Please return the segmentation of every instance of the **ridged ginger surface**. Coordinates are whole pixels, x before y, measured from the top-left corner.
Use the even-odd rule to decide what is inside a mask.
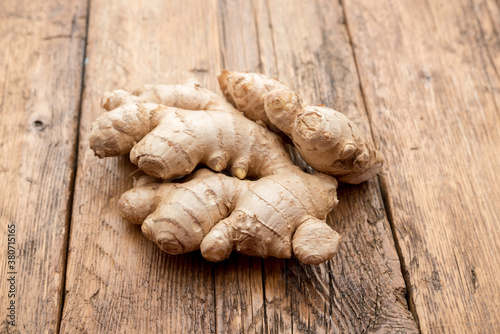
[[[323,174],[309,175],[297,168],[289,171],[286,175],[278,174],[263,177],[255,181],[241,180],[205,169],[197,170],[188,181],[179,183],[157,180],[148,176],[142,176],[133,189],[127,192],[120,198],[119,207],[122,217],[137,224],[142,224],[141,230],[145,236],[158,244],[161,249],[171,254],[179,254],[201,249],[202,256],[211,261],[220,261],[229,257],[232,250],[248,255],[266,257],[289,258],[293,252],[300,261],[307,264],[318,264],[332,258],[338,248],[339,234],[325,223],[327,214],[337,202],[336,193],[337,184],[335,179]]]
[[[279,136],[245,117],[225,100],[195,83],[183,85],[148,85],[135,90],[132,94],[120,90],[105,94],[101,103],[106,112],[93,122],[89,144],[98,157],[115,156],[130,153],[130,160],[149,176],[141,177],[134,188],[121,197],[119,207],[123,218],[142,225],[144,235],[158,244],[161,249],[174,255],[200,249],[203,256],[210,261],[219,261],[228,257],[232,250],[249,255],[285,258],[295,254],[300,261],[310,264],[318,264],[333,257],[338,246],[339,235],[325,223],[326,216],[337,203],[336,194],[337,182],[333,177],[319,173],[312,175],[306,173],[292,163]],[[226,170],[237,178],[203,169],[191,174],[198,165],[205,165],[217,172]],[[168,180],[190,174],[186,180],[162,181],[151,177]],[[241,180],[249,176],[257,180]]]
[[[219,77],[219,83],[224,96],[250,119],[264,122],[271,130],[284,133],[291,138],[296,148],[304,160],[316,170],[335,176],[342,182],[357,184],[365,181],[375,176],[381,169],[383,160],[370,138],[365,136],[359,128],[343,114],[330,108],[322,106],[313,106],[302,100],[298,95],[276,79],[255,73],[231,72],[225,70]]]
[[[98,157],[117,156],[129,153],[131,161],[149,175],[164,179],[169,179],[186,175],[192,172],[200,163],[218,172],[230,167],[230,172],[241,179],[248,177],[259,177],[275,173],[279,170],[293,165],[284,149],[281,138],[246,118],[223,99],[196,84],[187,85],[168,85],[146,86],[136,90],[133,94],[120,90],[105,94],[100,105],[107,111],[93,122],[89,143]]]

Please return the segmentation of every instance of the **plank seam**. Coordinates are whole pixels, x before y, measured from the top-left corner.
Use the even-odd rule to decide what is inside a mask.
[[[384,178],[380,174],[377,176],[378,180],[378,185],[382,198],[384,208],[391,230],[395,246],[398,256],[400,262],[400,266],[405,284],[406,290],[405,298],[406,296],[408,310],[411,312],[415,321],[419,332],[422,333],[420,324],[414,301],[414,297],[411,288],[409,273],[405,265],[404,259],[399,241],[397,235],[389,199],[389,194],[387,188],[387,184]],[[363,83],[361,79],[359,65],[355,48],[353,42],[351,30],[349,23],[349,21],[345,7],[345,0],[338,0],[344,16],[347,34],[352,51],[358,79],[365,112],[367,116],[370,129],[370,133],[373,141],[377,144],[373,129],[371,114],[368,107]]]
[[[214,314],[214,333],[218,333],[217,328],[217,307],[216,288],[215,269],[215,264],[212,264],[211,267],[212,278],[213,294],[213,302],[214,308],[213,306]]]
[[[76,125],[77,129],[76,133],[74,154],[73,169],[70,180],[70,187],[72,190],[68,202],[67,211],[69,212],[65,240],[66,248],[64,254],[64,263],[62,277],[62,287],[61,300],[57,326],[57,333],[60,334],[65,301],[66,287],[66,277],[68,265],[68,259],[70,239],[69,241],[72,220],[73,216],[73,206],[76,182],[76,176],[78,168],[78,163],[80,135],[80,128],[82,111],[82,107],[85,78],[85,63],[87,51],[89,26],[90,6],[91,0],[87,0],[85,27],[85,35],[83,41],[83,51],[80,88],[78,106],[78,115]]]
[[[392,232],[395,245],[398,255],[400,263],[401,270],[405,283],[406,288],[406,292],[405,296],[406,298],[409,311],[411,312],[416,322],[419,332],[422,333],[419,320],[414,301],[414,297],[411,288],[410,274],[404,263],[404,260],[401,248],[397,235],[393,217],[391,205],[390,205],[387,187],[387,183],[383,176],[378,175],[378,180],[382,197],[384,208],[386,212],[387,217]]]
[[[265,285],[265,266],[264,259],[261,258],[261,276],[262,280],[263,298],[264,320],[264,325],[265,333],[269,333],[268,324],[267,309],[266,305],[267,303]]]

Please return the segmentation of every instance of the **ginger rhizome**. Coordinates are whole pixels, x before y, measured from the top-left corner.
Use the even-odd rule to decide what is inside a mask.
[[[174,255],[200,249],[203,256],[210,261],[220,261],[228,257],[233,250],[248,255],[285,258],[295,254],[300,261],[309,264],[318,264],[332,258],[338,248],[339,234],[326,224],[326,217],[337,202],[336,195],[337,181],[331,176],[322,173],[308,174],[292,163],[280,136],[288,136],[303,159],[317,171],[333,175],[343,182],[360,183],[376,175],[382,166],[382,158],[369,138],[365,137],[357,126],[343,114],[327,107],[311,105],[301,99],[299,95],[277,80],[260,74],[223,71],[218,80],[226,100],[192,82],[184,85],[146,85],[130,93],[121,90],[105,94],[101,103],[106,112],[93,122],[89,144],[99,158],[130,153],[130,160],[148,175],[142,176],[133,188],[122,196],[119,203],[120,214],[126,219],[141,225],[142,232],[163,250]],[[201,164],[211,169],[197,169]],[[219,172],[224,171],[235,176],[231,177]]]
[[[101,101],[102,107],[108,111],[93,122],[90,138],[90,146],[99,157],[116,156],[130,152],[130,160],[149,175],[164,179],[169,179],[186,175],[192,172],[199,163],[219,172],[229,166],[231,173],[241,179],[248,177],[259,177],[275,173],[279,170],[293,166],[283,146],[281,138],[246,118],[223,99],[196,84],[187,85],[168,85],[146,86],[135,91],[133,95],[121,90],[106,94]],[[157,101],[161,104],[146,101]]]
[[[143,176],[132,190],[121,196],[119,207],[123,218],[142,225],[142,232],[163,250],[172,254],[178,254],[200,249],[205,259],[218,262],[228,257],[232,250],[249,255],[283,257],[290,257],[293,252],[304,263],[317,264],[332,258],[338,246],[339,235],[325,223],[326,216],[337,202],[336,193],[337,182],[333,177],[319,173],[312,175],[306,173],[292,163],[279,136],[247,118],[224,99],[194,83],[183,85],[147,85],[136,90],[131,94],[120,90],[105,94],[101,103],[106,112],[93,122],[89,144],[98,157],[115,156],[130,153],[130,160],[149,176]],[[205,165],[217,172],[226,170],[237,178],[203,169],[189,176],[187,181],[157,181],[150,176],[167,180],[191,174],[198,165]],[[255,181],[241,180],[247,177],[255,178]]]
[[[277,80],[261,74],[223,71],[219,78],[219,83],[224,96],[250,119],[264,122],[269,128],[278,133],[282,132],[290,137],[302,158],[317,171],[323,172],[337,177],[339,181],[356,184],[363,182],[375,176],[381,169],[383,160],[370,138],[366,137],[358,127],[342,113],[323,106],[313,106],[304,101],[294,92]]]
[[[292,251],[301,262],[308,264],[318,264],[332,258],[337,250],[339,239],[339,234],[326,224],[325,219],[332,207],[337,203],[335,179],[323,174],[311,175],[302,172],[298,169],[292,169],[288,174],[277,174],[263,177],[255,181],[241,180],[202,168],[192,175],[188,181],[177,183],[156,180],[148,176],[141,177],[133,189],[123,194],[118,205],[123,218],[141,225],[145,236],[158,244],[161,249],[171,254],[178,254],[200,249],[203,256],[209,261],[220,261],[228,257],[232,250],[248,255],[266,257],[290,258]]]

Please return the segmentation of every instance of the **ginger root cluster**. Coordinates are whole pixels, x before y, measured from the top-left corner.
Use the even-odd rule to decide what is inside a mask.
[[[146,174],[139,178],[132,189],[121,196],[118,209],[124,219],[140,225],[144,235],[169,254],[180,254],[200,249],[206,260],[219,261],[228,258],[232,251],[254,256],[288,258],[293,254],[305,264],[318,264],[332,258],[338,248],[339,236],[326,222],[327,215],[337,203],[337,177],[341,182],[360,183],[376,175],[382,166],[382,159],[372,142],[344,115],[330,108],[310,105],[302,100],[297,94],[275,79],[259,74],[224,71],[218,78],[225,99],[193,82],[180,85],[146,85],[130,93],[120,90],[104,94],[100,105],[107,111],[93,122],[89,142],[92,149],[99,158],[129,154],[131,161]],[[292,142],[302,158],[317,171],[312,175],[303,171],[292,162],[284,146],[286,136]]]

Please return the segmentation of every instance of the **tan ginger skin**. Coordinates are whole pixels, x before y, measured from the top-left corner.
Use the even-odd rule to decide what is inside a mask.
[[[357,126],[343,114],[332,109],[322,106],[312,106],[301,100],[299,96],[277,80],[261,74],[237,72],[231,72],[224,70],[219,77],[219,83],[224,96],[249,118],[255,121],[259,120],[263,122],[273,130],[278,129],[290,137],[303,159],[316,170],[335,176],[341,182],[356,184],[363,182],[373,177],[380,172],[383,162],[381,155],[376,149],[371,139],[365,136]]]
[[[101,103],[106,112],[93,122],[89,142],[96,155],[100,157],[117,156],[130,152],[130,160],[149,175],[164,179],[169,179],[186,175],[192,172],[198,164],[203,164],[215,171],[221,171],[230,166],[231,173],[241,179],[248,177],[259,177],[272,174],[279,170],[293,165],[283,147],[281,138],[246,118],[222,98],[196,84],[172,85],[145,86],[135,91],[133,95],[120,90],[105,94]],[[156,101],[160,104],[145,101]]]
[[[164,179],[169,179],[190,174],[198,164],[203,164],[217,172],[229,167],[231,173],[241,179],[249,176],[259,179],[254,181],[236,179],[204,169],[190,176],[190,180],[183,183],[157,181],[148,176],[142,177],[134,188],[123,195],[120,201],[120,211],[124,218],[142,225],[142,232],[167,252],[177,254],[200,249],[204,257],[212,261],[219,261],[228,257],[232,250],[248,255],[290,257],[293,251],[301,262],[317,264],[332,258],[338,246],[339,235],[325,223],[326,216],[337,202],[335,193],[338,182],[332,177],[318,172],[314,176],[303,172],[291,162],[280,137],[246,118],[226,101],[215,94],[193,83],[185,85],[147,85],[130,94],[122,90],[105,94],[101,104],[107,111],[93,122],[89,143],[98,157],[115,156],[130,153],[131,160],[147,174]]]
[[[301,262],[316,265],[332,258],[338,247],[339,235],[325,223],[326,215],[337,202],[336,195],[337,184],[335,179],[323,174],[311,175],[301,172],[297,167],[285,175],[279,174],[267,176],[255,181],[241,180],[205,169],[198,170],[187,182],[181,183],[162,182],[147,176],[142,176],[133,189],[127,192],[120,197],[119,207],[122,217],[137,224],[142,224],[142,231],[145,236],[158,244],[161,249],[171,254],[180,254],[200,249],[203,256],[210,261],[220,261],[229,257],[232,250],[248,255],[266,257],[289,258],[293,252]]]

